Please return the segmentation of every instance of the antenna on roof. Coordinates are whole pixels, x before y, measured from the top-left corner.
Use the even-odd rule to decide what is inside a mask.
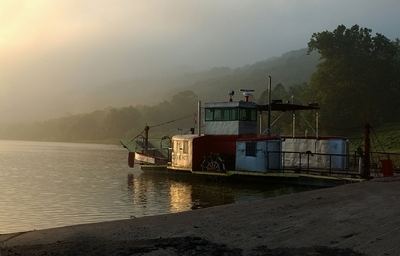
[[[245,102],[249,102],[249,97],[252,96],[253,96],[253,94],[254,90],[252,89],[240,89],[240,90],[243,94],[243,95],[245,98]]]
[[[233,101],[233,97],[235,93],[234,90],[230,90],[232,91],[229,91],[229,95],[230,99],[229,97],[229,102],[232,102]]]

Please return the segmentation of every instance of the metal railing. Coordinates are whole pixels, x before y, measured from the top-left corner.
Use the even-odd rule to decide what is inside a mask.
[[[339,175],[356,177],[360,176],[363,168],[363,156],[362,156],[356,152],[345,154],[313,153],[309,151],[305,152],[289,151],[266,151],[265,154],[267,166],[267,170],[281,172],[289,171],[294,172],[312,174],[341,176]],[[392,160],[394,171],[400,172],[400,153],[374,152],[370,152],[370,163],[371,175],[377,177],[382,176],[382,160]]]
[[[286,171],[306,173],[310,174],[329,175],[347,175],[355,176],[359,175],[359,168],[360,158],[356,154],[352,155],[348,154],[313,153],[309,151],[305,152],[289,151],[266,151],[265,155],[267,159],[267,170],[284,172]]]
[[[375,176],[381,176],[382,165],[382,161],[385,160],[389,160],[392,162],[393,166],[393,171],[396,172],[400,172],[400,153],[377,152],[376,152],[372,152],[370,153],[371,167],[371,174]]]

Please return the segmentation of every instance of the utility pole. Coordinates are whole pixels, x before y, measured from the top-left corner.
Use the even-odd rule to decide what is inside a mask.
[[[268,134],[270,137],[271,133],[271,113],[272,109],[271,102],[272,86],[272,79],[271,75],[268,75],[269,81],[268,98]]]
[[[201,116],[201,102],[199,99],[198,103],[197,112],[197,128],[198,136],[201,136],[201,131],[202,133],[201,128],[202,123]],[[231,102],[232,99],[233,94],[230,99]]]
[[[294,109],[292,112],[292,137],[294,138],[296,135],[296,113]],[[292,104],[294,104],[294,95],[292,95],[291,98]]]

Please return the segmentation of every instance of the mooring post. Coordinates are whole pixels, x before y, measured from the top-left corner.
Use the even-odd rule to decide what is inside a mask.
[[[368,179],[370,178],[370,131],[371,125],[370,127],[369,123],[366,123],[364,130],[364,159],[363,178]]]

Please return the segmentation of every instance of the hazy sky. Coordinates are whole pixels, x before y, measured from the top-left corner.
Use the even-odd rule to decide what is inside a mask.
[[[96,86],[111,85],[115,82],[147,77],[154,74],[166,75],[182,71],[191,71],[216,66],[238,66],[254,62],[292,50],[305,47],[312,33],[334,28],[339,24],[351,25],[356,23],[392,38],[399,37],[400,20],[398,16],[400,0],[369,1],[365,0],[254,0],[157,0],[0,0],[0,114],[4,120],[12,120],[44,118],[70,112],[87,111],[91,107],[86,108],[73,100],[79,98],[79,90],[83,88],[87,91]]]

